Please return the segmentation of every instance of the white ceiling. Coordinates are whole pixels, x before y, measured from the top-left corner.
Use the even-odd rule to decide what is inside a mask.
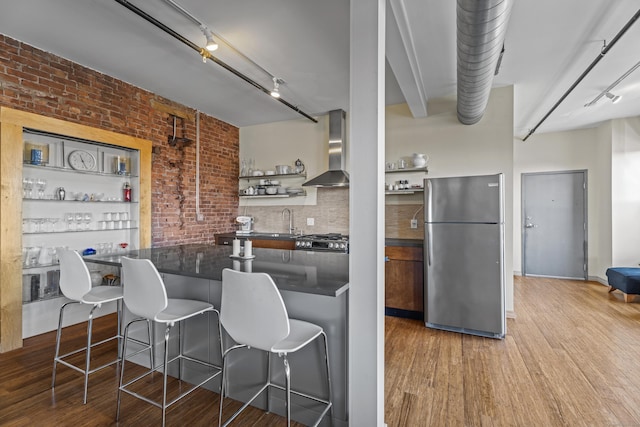
[[[126,9],[114,0],[14,0],[0,5],[0,33],[99,71],[239,126],[294,119],[301,116],[212,62],[204,64],[197,53]],[[349,2],[345,0],[302,1],[298,0],[174,0],[270,73],[284,80],[281,90],[282,98],[311,115],[319,115],[336,108],[349,109]],[[514,4],[505,42],[505,56],[493,87],[515,85],[514,134],[522,137],[536,124],[598,55],[605,40],[610,41],[638,10],[638,0],[517,0]],[[424,114],[425,99],[456,96],[456,22],[454,1],[434,0],[387,0],[387,105],[407,101],[416,115]],[[640,23],[636,23],[540,127],[536,133],[588,127],[612,118],[640,116],[640,70],[635,71],[611,91],[624,97],[615,105],[604,98],[588,109],[583,106],[640,60]],[[135,0],[131,2],[199,46],[204,45],[204,37],[198,27],[162,0]],[[221,43],[215,55],[267,88],[271,87],[270,77]]]

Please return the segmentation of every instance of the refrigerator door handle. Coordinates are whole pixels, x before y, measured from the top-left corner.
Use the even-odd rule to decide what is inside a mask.
[[[424,181],[424,211],[425,222],[431,222],[432,216],[432,185],[431,180],[427,178]]]
[[[433,245],[432,238],[432,234],[430,230],[431,225],[427,223],[426,225],[425,223],[426,243],[426,260],[427,266],[431,266],[431,261],[432,243]]]

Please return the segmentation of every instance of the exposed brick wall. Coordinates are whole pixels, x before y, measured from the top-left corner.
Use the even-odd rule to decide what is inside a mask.
[[[239,139],[239,129],[212,117],[200,113],[200,206],[205,220],[196,222],[196,184],[195,180],[196,152],[195,147],[196,123],[185,120],[185,136],[195,142],[183,147],[170,147],[166,139],[173,132],[173,122],[168,114],[155,110],[151,104],[152,100],[185,112],[195,113],[195,111],[149,92],[33,47],[0,34],[0,105],[150,140],[155,148],[160,146],[160,152],[154,155],[152,171],[152,241],[154,246],[163,246],[181,243],[213,242],[215,233],[232,231],[238,208],[237,190]]]

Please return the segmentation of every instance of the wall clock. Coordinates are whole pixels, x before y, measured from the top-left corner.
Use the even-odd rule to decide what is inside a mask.
[[[68,160],[69,164],[73,169],[83,171],[91,171],[95,170],[96,166],[96,160],[94,156],[89,152],[82,150],[76,150],[69,153]]]

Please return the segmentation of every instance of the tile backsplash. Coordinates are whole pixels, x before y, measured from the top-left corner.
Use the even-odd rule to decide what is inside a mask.
[[[317,188],[317,204],[313,206],[254,206],[240,207],[239,211],[240,215],[250,215],[254,217],[254,229],[259,232],[271,232],[288,233],[289,219],[286,212],[283,218],[283,209],[288,208],[293,212],[293,223],[296,233],[308,234],[319,233],[334,233],[349,234],[349,188]],[[314,218],[314,226],[307,226],[307,218]]]
[[[349,234],[349,188],[319,188],[317,192],[317,204],[313,206],[253,206],[241,207],[238,212],[242,215],[250,215],[254,217],[254,229],[259,232],[287,233],[289,222],[288,214],[283,214],[283,209],[288,207],[293,213],[293,223],[296,233],[310,234],[315,233],[336,233]],[[424,232],[424,215],[421,209],[422,204],[409,204],[405,205],[387,205],[385,211],[386,218],[385,225],[385,238],[395,238],[422,239]],[[418,229],[410,229],[410,220],[415,216],[418,221]],[[314,226],[307,226],[307,218],[314,218]]]

